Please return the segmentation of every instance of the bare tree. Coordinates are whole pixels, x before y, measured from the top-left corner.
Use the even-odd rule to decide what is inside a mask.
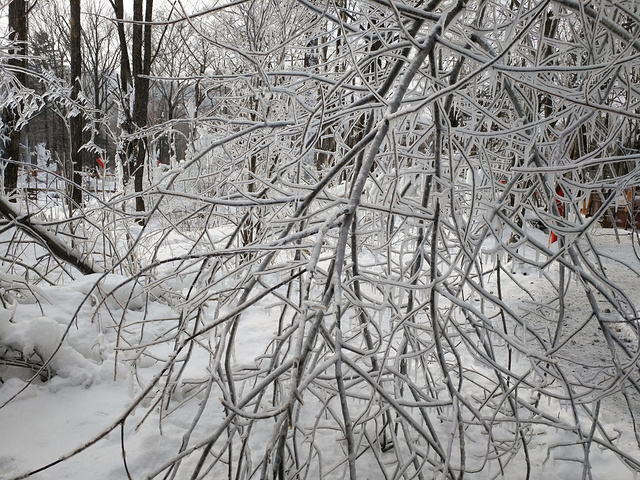
[[[122,0],[114,0],[112,3],[118,24],[118,33],[120,44],[121,67],[120,71],[121,91],[121,106],[123,110],[125,119],[121,126],[126,135],[134,135],[132,140],[125,140],[121,147],[126,181],[133,177],[135,196],[136,211],[142,214],[145,210],[145,203],[142,194],[144,183],[144,172],[148,151],[148,146],[144,137],[136,137],[138,131],[147,127],[149,99],[149,76],[151,72],[152,54],[152,40],[153,0],[135,0],[133,6],[133,21],[131,41],[131,51],[129,55],[129,46],[125,32],[124,9]],[[130,102],[130,94],[134,99],[131,107]],[[144,223],[144,219],[142,215],[139,222]]]
[[[9,4],[8,24],[10,32],[9,39],[13,43],[7,62],[17,81],[24,86],[26,82],[27,52],[27,2],[23,0],[12,0]],[[8,136],[8,140],[3,140],[2,157],[7,160],[4,164],[4,194],[12,196],[16,194],[18,182],[18,174],[20,159],[20,149],[21,129],[19,115],[19,108],[4,108],[3,113],[3,123],[8,131],[3,133]]]
[[[121,2],[114,3],[121,43],[123,97],[134,95],[121,142],[134,159],[135,195],[146,222],[145,227],[126,230],[125,251],[101,259],[107,272],[134,258],[137,266],[123,282],[140,284],[148,301],[166,301],[174,316],[162,319],[162,334],[151,334],[153,320],[131,321],[124,310],[113,314],[118,342],[129,342],[137,357],[157,363],[154,377],[141,381],[136,398],[107,429],[63,459],[90,447],[119,427],[126,470],[131,474],[136,457],[124,427],[136,409],[147,409],[137,428],[154,418],[160,426],[175,414],[183,428],[174,452],[143,473],[149,478],[419,478],[538,478],[556,450],[584,479],[593,478],[592,460],[596,446],[636,473],[640,471],[637,452],[621,448],[601,412],[618,404],[640,445],[636,414],[640,396],[638,307],[633,293],[619,286],[620,275],[638,275],[637,258],[627,262],[599,249],[593,232],[599,220],[635,209],[626,189],[639,182],[637,142],[639,42],[637,38],[638,5],[633,2],[580,2],[572,0],[445,2],[338,1],[234,2],[195,12],[178,11],[164,26],[182,22],[181,35],[197,37],[222,57],[219,71],[200,66],[197,85],[212,85],[211,109],[195,111],[189,121],[199,130],[184,161],[143,186],[137,178],[149,153],[144,139],[157,133],[148,125],[152,3],[135,0],[130,68]],[[113,231],[124,230],[131,217],[117,198],[96,202],[95,211],[113,211]],[[263,346],[251,345],[255,317],[268,311],[271,329]],[[99,228],[93,212],[86,214],[87,232]],[[639,248],[634,217],[628,241]],[[177,235],[188,247],[170,255]],[[587,217],[583,209],[592,198],[600,199]],[[79,266],[96,256],[87,248]],[[557,428],[564,440],[548,441]]]
[[[70,27],[70,63],[71,83],[72,87],[71,94],[71,101],[77,103],[82,85],[82,70],[81,23],[81,7],[80,0],[70,0],[70,19],[69,23]],[[84,120],[80,111],[72,113],[70,120],[70,130],[71,162],[73,166],[73,182],[72,187],[71,200],[75,206],[82,206],[83,202],[81,186],[82,184],[82,174],[84,166],[83,155],[81,152]]]

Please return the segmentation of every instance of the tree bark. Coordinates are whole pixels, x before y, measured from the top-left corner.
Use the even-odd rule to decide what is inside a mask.
[[[78,99],[81,88],[82,62],[81,41],[80,0],[70,0],[70,60],[72,91],[71,92],[71,100],[75,103]],[[70,136],[71,160],[73,169],[71,203],[73,208],[78,207],[82,205],[82,188],[81,190],[83,163],[83,156],[80,150],[82,146],[83,122],[82,113],[78,112],[70,117]]]
[[[133,45],[134,51],[133,60],[135,93],[133,119],[137,129],[145,128],[148,122],[149,79],[151,64],[151,28],[153,0],[146,0],[145,5],[144,26],[140,24],[134,24],[134,38]],[[136,155],[134,161],[134,188],[137,193],[136,200],[136,212],[145,212],[145,203],[141,193],[143,189],[144,169],[148,151],[145,139],[141,138],[137,142]],[[134,18],[142,21],[142,6],[143,0],[134,0]]]
[[[16,44],[9,51],[9,58],[7,63],[17,79],[24,86],[26,82],[26,72],[27,62],[26,58],[27,50],[27,6],[25,0],[12,0],[9,6],[9,28],[10,32],[9,39]],[[21,131],[17,126],[19,112],[12,108],[6,108],[3,113],[3,120],[10,130],[6,133],[9,138],[3,149],[2,155],[6,160],[4,175],[4,193],[8,196],[13,196],[17,193]]]
[[[134,0],[133,7],[133,17],[134,21],[131,42],[131,57],[129,57],[128,46],[125,35],[123,22],[118,22],[118,32],[120,41],[121,57],[121,77],[122,101],[125,119],[122,125],[122,129],[129,134],[146,127],[148,122],[149,78],[152,58],[151,45],[151,26],[153,6],[153,0]],[[144,187],[144,168],[148,151],[146,141],[141,138],[131,142],[125,141],[123,146],[124,154],[123,167],[126,184],[133,176],[134,182],[134,191],[138,194],[135,201],[137,212],[145,212],[145,203],[141,193]],[[118,20],[123,20],[123,5],[122,0],[116,0],[112,2]],[[129,94],[133,86],[133,109],[129,107]],[[144,223],[144,219],[140,219],[140,223]]]
[[[128,48],[129,48],[124,26],[124,13],[123,0],[113,0],[112,3],[117,21],[117,28],[120,47],[120,80],[121,106],[123,118],[120,127],[123,133],[123,137],[120,153],[119,151],[120,160],[123,170],[124,183],[128,185],[131,175],[131,166],[133,153],[132,148],[132,144],[126,138],[126,134],[133,132],[134,129],[130,105],[129,96],[133,87],[131,66]]]

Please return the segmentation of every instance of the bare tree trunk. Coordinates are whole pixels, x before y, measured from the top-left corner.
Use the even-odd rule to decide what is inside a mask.
[[[136,22],[133,27],[133,47],[132,56],[134,83],[134,101],[133,122],[136,129],[142,129],[147,125],[148,119],[149,87],[149,78],[151,63],[151,27],[149,23],[152,19],[153,0],[146,0],[144,17],[145,25]],[[137,141],[133,162],[134,189],[139,194],[136,198],[136,212],[145,212],[144,198],[140,194],[143,189],[144,167],[148,152],[146,141],[142,138]],[[134,0],[134,20],[142,22],[143,8],[143,0]]]
[[[148,77],[150,73],[152,60],[151,43],[151,26],[153,7],[153,0],[134,0],[133,9],[133,16],[134,22],[131,41],[131,57],[129,57],[128,44],[123,24],[124,12],[122,0],[115,0],[112,4],[118,20],[118,33],[120,45],[121,57],[120,79],[121,85],[121,100],[124,117],[121,127],[125,136],[146,127],[148,120],[148,110],[150,82]],[[145,203],[141,193],[144,187],[144,167],[148,151],[146,140],[141,138],[134,141],[123,140],[122,151],[122,161],[124,173],[124,180],[126,184],[134,177],[134,189],[136,193],[136,212],[145,212]],[[133,106],[131,109],[129,97],[133,86]],[[139,223],[144,223],[144,219],[140,219]]]
[[[9,51],[10,55],[7,62],[10,68],[14,68],[16,78],[22,85],[26,85],[26,72],[27,62],[26,58],[27,50],[27,5],[25,0],[13,0],[9,5],[9,20],[10,40],[17,43]],[[17,126],[18,112],[11,108],[6,108],[3,113],[3,122],[11,130],[7,132],[9,139],[5,145],[1,156],[7,159],[4,172],[4,194],[10,196],[16,195],[17,187],[21,131]]]
[[[132,88],[132,77],[130,60],[127,39],[124,26],[124,13],[123,0],[114,0],[112,3],[117,21],[117,28],[120,47],[120,97],[123,119],[120,126],[124,135],[119,152],[120,160],[123,169],[124,183],[127,184],[131,175],[132,144],[126,139],[126,135],[134,130],[129,98]]]
[[[70,0],[70,59],[72,91],[71,92],[71,101],[77,102],[81,88],[82,63],[81,40],[80,0]],[[81,113],[77,113],[70,117],[70,140],[72,169],[73,173],[72,179],[71,198],[71,202],[72,208],[81,206],[83,201],[81,185],[82,183],[82,172],[84,165],[83,156],[80,150],[82,146],[83,118]]]

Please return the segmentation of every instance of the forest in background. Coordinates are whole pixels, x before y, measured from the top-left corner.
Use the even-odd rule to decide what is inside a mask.
[[[340,475],[354,480],[371,469],[386,478],[460,478],[492,470],[498,477],[511,462],[523,461],[524,478],[541,478],[529,451],[540,428],[557,428],[571,435],[578,447],[579,478],[592,478],[590,456],[596,447],[610,452],[631,471],[640,472],[640,457],[619,447],[599,412],[619,404],[636,442],[640,442],[637,420],[640,397],[638,307],[638,247],[640,158],[640,5],[637,1],[521,0],[436,1],[338,0],[133,1],[13,0],[0,5],[7,26],[0,40],[0,153],[3,185],[0,200],[0,306],[9,323],[0,325],[0,381],[21,378],[26,389],[60,375],[69,333],[89,307],[114,353],[91,361],[124,363],[138,383],[134,402],[111,428],[123,427],[137,405],[159,420],[190,411],[191,422],[176,448],[148,477],[202,479],[211,471],[232,478],[314,478],[329,475],[320,438],[325,429],[340,437]],[[88,283],[83,301],[53,348],[36,337],[7,335],[22,321],[15,313],[24,304],[47,304],[39,288],[72,284],[83,277]],[[256,307],[275,321],[268,343],[249,360],[234,354],[244,322],[256,317]],[[598,248],[592,233],[604,227],[621,236],[630,230],[633,256],[622,260]],[[219,399],[222,410],[216,424],[205,413],[211,399]],[[160,303],[172,311],[166,318],[146,317]],[[597,337],[597,360],[584,354]],[[156,370],[149,376],[134,373],[144,364]]]

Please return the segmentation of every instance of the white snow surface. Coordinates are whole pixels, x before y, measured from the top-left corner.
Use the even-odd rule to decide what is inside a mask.
[[[13,303],[0,310],[0,340],[25,356],[49,363],[31,382],[32,371],[18,367],[4,367],[0,394],[0,480],[13,479],[56,461],[100,435],[113,425],[133,402],[173,349],[172,343],[162,341],[163,335],[172,323],[162,321],[176,318],[178,313],[159,299],[145,298],[138,284],[118,275],[90,275],[62,286],[41,286],[31,299],[13,299]],[[128,417],[123,426],[117,426],[84,451],[29,478],[43,480],[74,479],[118,480],[127,478],[123,455],[132,478],[144,478],[176,452],[192,421],[193,414],[187,408],[161,420],[157,415],[145,416],[156,397],[149,394]],[[529,447],[535,471],[532,478],[568,480],[582,478],[581,449],[572,436],[558,429],[536,426]],[[267,346],[276,330],[278,315],[272,313],[267,304],[258,303],[245,313],[240,324],[234,355],[238,363],[251,365]],[[640,303],[639,268],[627,234],[623,232],[620,245],[611,231],[599,230],[593,238],[603,251],[629,264],[630,270],[618,269],[611,272],[612,279],[634,295],[633,302]],[[620,433],[615,446],[640,460],[640,453],[620,400],[615,396],[603,404],[602,421],[609,429]],[[591,452],[592,474],[595,479],[636,479],[635,475],[609,451],[595,449]],[[203,348],[193,352],[183,383],[174,393],[175,403],[184,398],[188,405],[200,405],[206,398],[202,395],[190,398],[189,375],[199,376],[210,366],[210,354]],[[218,426],[223,415],[220,402],[215,394],[208,401],[192,440],[203,438]],[[603,353],[597,336],[580,335],[575,337],[573,353],[590,365]],[[510,464],[501,477],[492,464],[470,478],[524,478],[525,458],[520,454]],[[328,430],[319,430],[315,440],[322,445],[327,458],[344,456],[340,440]],[[538,272],[515,266],[514,279],[528,283],[532,292],[537,286]],[[373,460],[369,471],[359,463],[359,479],[378,479]],[[576,303],[567,306],[568,315],[579,320],[587,305]],[[251,437],[256,450],[269,441],[268,434],[258,432]],[[134,341],[139,338],[152,343],[142,356]],[[513,436],[508,425],[503,429],[493,429],[494,438]],[[343,467],[325,474],[325,478],[340,478],[348,475]],[[511,298],[514,308],[527,309],[526,298]],[[558,445],[549,452],[547,446]],[[121,329],[124,320],[129,327]],[[147,325],[143,335],[141,325]]]

